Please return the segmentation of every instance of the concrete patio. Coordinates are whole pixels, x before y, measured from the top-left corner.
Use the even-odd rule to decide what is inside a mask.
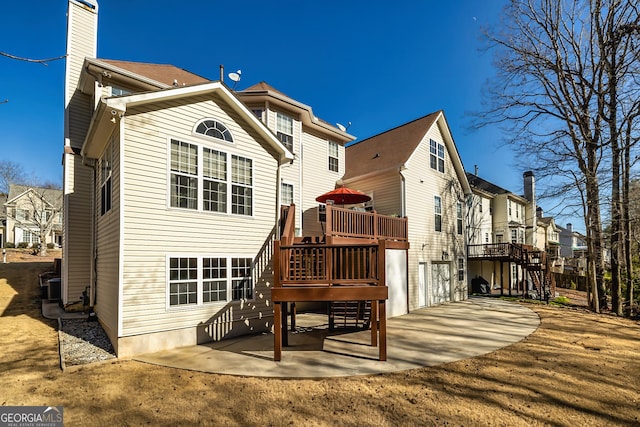
[[[273,362],[273,335],[265,334],[185,347],[136,357],[135,360],[170,367],[214,373],[244,376],[289,378],[312,378],[378,374],[432,366],[485,354],[519,341],[536,330],[540,322],[536,313],[519,304],[489,297],[473,297],[466,301],[451,303],[415,311],[407,315],[389,319],[387,324],[388,360],[383,362],[378,360],[378,348],[370,346],[370,331],[344,333],[328,332],[325,315],[299,315],[297,325],[297,331],[289,333],[289,346],[283,349],[282,362]]]

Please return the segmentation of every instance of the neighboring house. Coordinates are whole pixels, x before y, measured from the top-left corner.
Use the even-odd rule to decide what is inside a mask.
[[[491,287],[497,286],[502,290],[507,288],[510,293],[513,289],[523,292],[532,288],[527,277],[534,267],[529,265],[520,249],[512,250],[511,245],[517,248],[526,248],[530,251],[545,251],[545,244],[539,242],[536,213],[537,209],[535,198],[535,178],[532,172],[528,171],[523,174],[524,196],[517,195],[474,174],[467,172],[466,176],[471,187],[473,196],[468,199],[470,223],[468,225],[470,230],[468,275],[470,283],[476,280],[489,283]],[[488,232],[489,220],[492,224]]]
[[[571,223],[567,223],[566,227],[558,226],[559,230],[560,256],[567,258],[577,258],[586,257],[587,249],[587,245],[586,236],[578,232],[574,231]]]
[[[537,209],[537,238],[538,248],[545,251],[550,269],[551,272],[556,273],[563,273],[564,267],[564,260],[560,255],[560,236],[559,238],[560,229],[556,225],[553,217],[543,217],[543,208],[539,207]]]
[[[319,230],[316,196],[333,189],[344,172],[344,144],[354,137],[316,118],[310,107],[295,101],[262,82],[236,94],[226,86],[172,66],[96,59],[97,5],[94,1],[69,0],[68,57],[66,76],[65,153],[64,159],[65,229],[62,290],[64,304],[78,300],[85,288],[89,291],[92,306],[120,357],[251,333],[270,331],[273,320],[273,304],[269,301],[273,281],[272,244],[278,232],[280,205],[295,203],[301,213],[296,219],[297,234]]]
[[[346,170],[343,180],[344,185],[361,191],[373,197],[370,205],[377,213],[408,218],[408,237],[410,245],[408,252],[408,283],[400,281],[389,285],[388,311],[393,315],[400,315],[417,308],[466,299],[467,293],[465,236],[465,201],[470,190],[459,155],[443,112],[438,111],[380,134],[346,147]]]
[[[9,190],[9,194],[4,204],[6,211],[6,242],[10,242],[17,246],[23,244],[30,248],[41,243],[41,235],[44,234],[45,244],[59,245],[61,241],[62,227],[62,190],[11,184]]]

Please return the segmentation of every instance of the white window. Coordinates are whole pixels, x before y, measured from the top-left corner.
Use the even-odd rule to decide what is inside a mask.
[[[130,90],[115,86],[111,86],[111,96],[122,96],[131,93],[131,91]]]
[[[293,152],[293,118],[278,112],[277,114],[276,127],[276,131],[277,136],[284,145],[289,151]]]
[[[29,221],[30,217],[30,213],[28,209],[15,209],[15,217],[16,221]]]
[[[182,257],[168,257],[168,307],[174,307],[184,305],[198,305],[212,303],[245,300],[253,299],[252,258],[248,257],[228,257],[194,256]]]
[[[511,240],[513,244],[518,243],[517,238],[517,230],[513,229],[512,231],[511,229]]]
[[[508,202],[508,215],[511,216],[512,214],[512,203],[510,199]]]
[[[485,235],[485,243],[489,243],[489,233],[486,232]]]
[[[218,212],[227,212],[227,157],[226,153],[207,148],[203,148],[203,210]]]
[[[260,108],[255,108],[251,110],[252,112],[259,120],[264,121],[263,118],[264,110]]]
[[[465,274],[464,265],[464,258],[458,258],[458,264],[457,262],[458,272],[458,281],[464,281],[464,272]]]
[[[99,161],[100,173],[100,186],[101,208],[100,214],[101,216],[111,210],[112,202],[112,176],[113,154],[113,142],[110,142],[106,148],[102,156]]]
[[[173,207],[250,216],[253,214],[253,163],[251,159],[198,145],[176,140],[171,140],[170,191],[170,206]],[[199,190],[201,181],[202,190]]]
[[[440,172],[444,172],[444,162],[445,154],[444,145],[437,142],[433,140],[430,140],[430,164],[431,168],[439,171]]]
[[[30,230],[23,229],[22,237],[22,241],[23,243],[36,244],[40,242],[40,238],[38,233],[30,231]]]
[[[222,140],[228,142],[233,143],[233,139],[231,133],[226,126],[222,123],[216,120],[212,119],[204,119],[197,124],[195,129],[195,133],[203,135]]]
[[[198,209],[198,146],[177,140],[171,140],[171,206],[192,209]]]
[[[463,233],[463,206],[462,202],[457,202],[457,234],[462,235]]]
[[[252,169],[252,160],[250,159],[235,155],[232,155],[232,201],[231,205],[233,214],[245,215],[252,216],[252,194],[253,190]]]
[[[169,305],[173,306],[182,305],[188,305],[197,304],[198,270],[198,259],[194,257],[178,257],[170,259],[169,266]]]
[[[435,226],[435,231],[437,232],[441,232],[442,230],[442,201],[440,196],[434,196],[434,204]]]
[[[337,143],[328,140],[328,169],[333,172],[339,172],[339,147]]]
[[[293,198],[294,186],[291,184],[286,183],[282,182],[281,185],[281,205],[289,206],[294,203],[293,202]]]

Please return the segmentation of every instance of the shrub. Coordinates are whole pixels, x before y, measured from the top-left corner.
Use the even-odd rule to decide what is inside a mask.
[[[25,249],[28,248],[29,244],[28,242],[20,242],[17,247],[21,249]]]
[[[15,244],[12,242],[6,242],[5,247],[8,248],[15,248]]]
[[[55,248],[55,244],[53,243],[47,243],[47,249],[53,249]]]

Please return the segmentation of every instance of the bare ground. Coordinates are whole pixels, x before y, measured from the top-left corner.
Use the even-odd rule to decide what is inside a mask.
[[[596,315],[578,307],[570,308],[530,305],[542,318],[539,329],[521,342],[483,356],[434,367],[391,374],[339,379],[294,380],[245,378],[178,370],[128,361],[94,364],[66,373],[60,371],[56,323],[41,317],[37,273],[50,267],[50,260],[27,257],[8,264],[0,264],[0,405],[60,405],[64,407],[65,425],[237,425],[245,426],[284,425],[370,425],[383,426],[443,425],[520,426],[543,425],[562,426],[640,425],[640,326],[638,322],[606,315]]]

